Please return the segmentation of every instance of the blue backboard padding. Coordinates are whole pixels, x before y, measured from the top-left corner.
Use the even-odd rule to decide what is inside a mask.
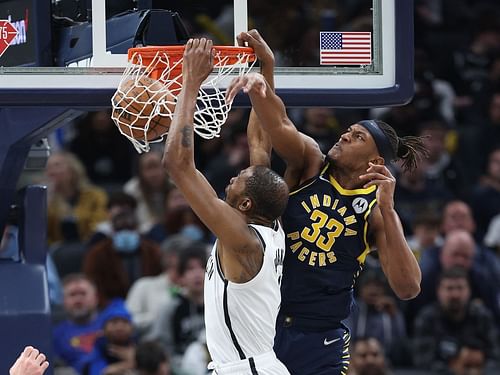
[[[48,290],[46,279],[45,269],[43,265],[26,264],[4,261],[0,265],[0,374],[7,374],[10,367],[25,346],[31,345],[36,347],[46,354],[50,361],[52,359],[50,309]],[[49,371],[49,375],[53,372]]]

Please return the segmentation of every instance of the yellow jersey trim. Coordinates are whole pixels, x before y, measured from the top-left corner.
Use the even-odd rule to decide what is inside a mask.
[[[368,233],[368,219],[367,221],[368,216],[371,212],[373,205],[377,202],[376,197],[369,205],[368,209],[365,214],[364,216],[365,224],[364,222],[363,235],[363,240],[365,244],[365,249],[362,254],[360,254],[357,258],[357,259],[360,264],[364,264],[366,259],[366,257],[370,251],[370,246],[369,246],[367,237]]]
[[[318,177],[316,177],[312,179],[312,181],[305,185],[300,187],[297,189],[289,193],[289,196],[291,196],[295,194],[308,187],[316,181]],[[319,175],[320,176],[322,176],[327,170],[330,164],[328,163],[326,163],[324,167],[322,169]]]
[[[354,195],[367,194],[371,193],[376,190],[377,186],[373,185],[367,188],[354,189],[352,190],[346,189],[341,186],[332,175],[329,175],[329,181],[338,192],[343,195]]]
[[[299,192],[313,184],[316,180],[316,178],[315,177],[312,181],[307,184],[303,186],[302,186],[296,190],[293,191],[289,193],[289,196],[291,196]]]

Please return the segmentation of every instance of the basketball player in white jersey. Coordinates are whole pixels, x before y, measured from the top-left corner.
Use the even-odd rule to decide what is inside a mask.
[[[213,362],[211,367],[216,375],[274,375],[289,374],[288,370],[276,357],[273,351],[276,319],[280,303],[280,282],[284,251],[284,234],[278,221],[287,204],[288,188],[283,179],[269,168],[262,166],[252,166],[240,172],[238,176],[233,178],[226,189],[226,201],[220,200],[213,189],[201,173],[195,168],[193,145],[193,120],[198,90],[213,68],[212,42],[203,38],[189,40],[184,53],[183,68],[183,88],[178,98],[174,116],[165,146],[164,165],[171,178],[184,195],[198,216],[218,238],[207,265],[205,280],[205,318],[207,343]]]

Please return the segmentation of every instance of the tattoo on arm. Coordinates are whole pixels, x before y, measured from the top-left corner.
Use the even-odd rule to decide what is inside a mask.
[[[181,142],[182,146],[187,148],[192,146],[193,130],[193,129],[192,125],[185,125],[180,131],[182,135],[182,140]]]
[[[250,280],[257,275],[261,268],[263,263],[263,253],[260,247],[249,253],[247,252],[241,253],[239,259],[239,263],[241,264],[242,268],[241,272],[237,281],[241,283],[246,282]]]

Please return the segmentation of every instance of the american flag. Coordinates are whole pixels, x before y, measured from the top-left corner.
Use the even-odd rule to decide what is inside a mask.
[[[372,63],[371,48],[371,32],[320,32],[320,65],[368,65]]]

